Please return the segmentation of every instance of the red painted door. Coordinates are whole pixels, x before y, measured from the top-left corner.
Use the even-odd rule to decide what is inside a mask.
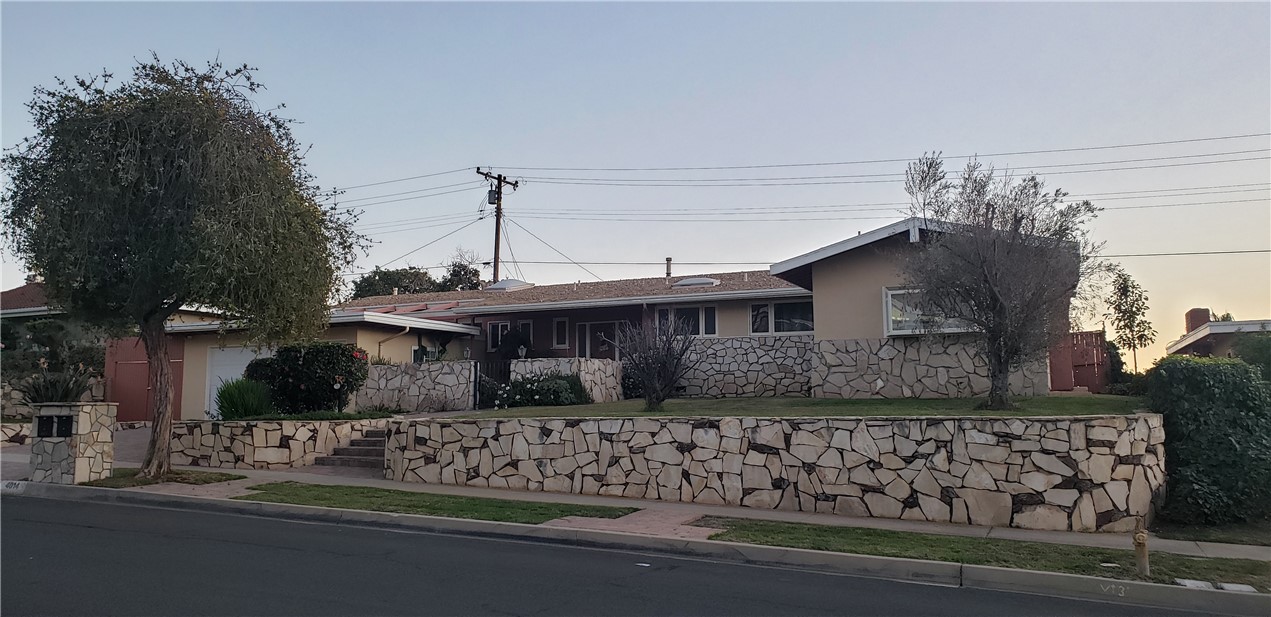
[[[149,393],[150,379],[147,354],[141,341],[135,337],[108,340],[105,359],[106,401],[118,403],[117,421],[150,421],[153,416]],[[179,410],[182,389],[184,338],[169,337],[168,342],[173,384],[173,398],[174,412]]]

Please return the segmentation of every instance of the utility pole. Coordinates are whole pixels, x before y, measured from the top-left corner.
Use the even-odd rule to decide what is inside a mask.
[[[519,182],[507,180],[503,174],[493,174],[482,170],[478,167],[475,172],[491,182],[492,187],[488,194],[487,203],[495,206],[495,218],[496,222],[494,244],[493,271],[493,283],[499,282],[500,266],[501,231],[503,226],[503,211],[502,207],[503,189],[504,185],[511,186],[514,190],[519,187]]]

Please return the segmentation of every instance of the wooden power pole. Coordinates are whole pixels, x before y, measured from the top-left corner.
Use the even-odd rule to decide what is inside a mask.
[[[519,187],[519,182],[507,180],[503,174],[493,174],[482,170],[478,167],[476,172],[491,182],[492,186],[486,202],[495,206],[495,218],[496,222],[494,244],[493,271],[492,282],[497,283],[500,279],[500,258],[501,232],[503,225],[503,215],[502,202],[504,185],[510,186],[514,189]]]

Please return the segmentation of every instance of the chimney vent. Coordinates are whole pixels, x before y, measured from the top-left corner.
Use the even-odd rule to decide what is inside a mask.
[[[665,257],[666,267],[665,276],[668,283],[669,283],[672,276],[672,257]]]
[[[1185,321],[1186,333],[1189,333],[1206,324],[1211,320],[1211,311],[1207,308],[1194,308],[1186,312],[1185,317]]]
[[[395,295],[393,296],[399,295],[399,288],[395,287],[392,290],[392,295]]]

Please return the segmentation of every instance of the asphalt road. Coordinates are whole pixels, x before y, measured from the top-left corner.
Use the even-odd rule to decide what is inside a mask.
[[[0,611],[7,617],[22,615],[706,615],[1164,615],[1170,613],[1119,605],[908,583],[618,551],[297,522],[120,505],[91,504],[6,496],[0,504]]]

